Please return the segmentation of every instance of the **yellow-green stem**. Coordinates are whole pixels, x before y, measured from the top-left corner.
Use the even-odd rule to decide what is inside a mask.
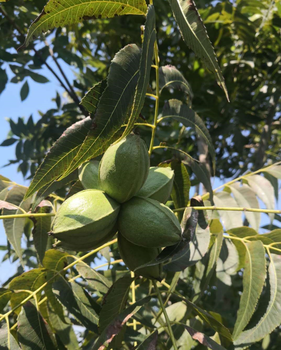
[[[22,218],[39,217],[55,216],[55,213],[28,213],[24,214],[20,214],[6,215],[2,215],[1,214],[0,219],[4,220],[2,219]]]
[[[150,157],[153,150],[154,141],[156,132],[157,121],[159,110],[159,63],[158,48],[157,43],[155,40],[154,47],[155,64],[156,80],[156,95],[154,96],[155,98],[155,108],[153,125],[151,139],[149,150],[149,155]],[[154,2],[152,1],[149,3],[151,4]]]
[[[157,285],[157,282],[153,280],[154,287],[156,291],[160,305],[164,315],[167,325],[168,330],[169,332],[170,338],[172,342],[174,349],[175,350],[177,350],[176,340],[175,339],[172,329],[170,321],[164,305],[163,302],[162,297]]]
[[[117,242],[117,239],[115,239],[90,252],[77,259],[73,262],[68,265],[58,272],[36,290],[33,292],[16,306],[9,311],[5,314],[0,317],[0,322],[5,318],[15,311],[17,309],[24,304],[33,297],[39,292],[45,288],[47,284],[59,275],[67,270],[72,267],[79,262],[84,260],[102,249],[113,244]]]
[[[272,213],[281,214],[281,210],[274,210],[264,209],[252,208],[234,207],[226,207],[208,206],[193,206],[195,207],[190,207],[196,210],[212,210],[231,211],[251,212],[268,213]],[[189,207],[183,207],[185,208],[180,208],[172,210],[175,212],[179,212],[184,211],[184,210]]]

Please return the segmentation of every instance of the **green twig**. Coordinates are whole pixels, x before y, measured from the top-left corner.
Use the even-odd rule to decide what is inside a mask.
[[[1,214],[0,219],[4,220],[5,219],[22,218],[42,217],[53,216],[57,215],[54,213],[53,213],[28,213],[24,214],[20,214],[6,215],[2,215]]]
[[[191,208],[197,210],[212,210],[231,211],[251,212],[266,213],[270,213],[281,214],[281,210],[262,209],[254,208],[233,207],[227,207],[209,206],[196,206],[192,207],[189,208]],[[175,209],[172,211],[176,212],[179,212],[184,211],[184,210],[189,207],[184,207],[182,208]]]
[[[167,325],[168,330],[169,332],[170,338],[172,342],[174,349],[175,350],[177,350],[177,346],[176,342],[172,329],[170,321],[164,305],[163,302],[162,297],[157,285],[156,281],[153,280],[154,287],[156,291],[160,305],[164,315]]]

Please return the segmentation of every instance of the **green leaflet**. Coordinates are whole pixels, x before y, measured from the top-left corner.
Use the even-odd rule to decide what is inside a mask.
[[[244,275],[243,276],[243,292],[240,300],[240,304],[234,329],[233,334],[233,340],[237,339],[250,320],[254,312],[262,291],[266,276],[266,265],[265,254],[263,245],[261,241],[253,241],[245,245],[246,251]]]
[[[112,143],[120,137],[119,132],[123,124],[126,120],[131,110],[136,86],[138,81],[139,71],[139,65],[141,53],[138,47],[134,44],[130,44],[119,51],[112,60],[107,80],[107,85],[100,99],[93,124],[85,140],[79,150],[71,160],[72,161],[62,174],[61,179],[67,176],[81,164],[103,153],[108,147]]]
[[[98,316],[96,312],[93,308],[91,302],[91,298],[85,290],[75,282],[68,283],[64,278],[60,277],[53,285],[53,291],[56,296],[60,302],[70,313],[74,315],[77,320],[84,326],[88,329],[96,333],[97,333],[98,329],[97,327],[99,320]]]
[[[215,74],[218,83],[223,89],[225,93],[227,100],[229,100],[228,94],[222,73],[220,68],[213,48],[202,20],[200,16],[193,0],[169,0],[173,13],[180,30],[182,36],[187,45],[194,51],[196,55],[202,59],[209,70]]]
[[[23,350],[42,350],[40,349],[56,350],[57,348],[54,343],[53,336],[51,330],[34,305],[29,301],[23,306],[23,307],[18,319],[18,338],[20,343]]]
[[[112,321],[116,317],[120,314],[125,307],[126,304],[131,284],[133,280],[128,274],[123,277],[117,280],[111,287],[106,295],[105,294],[104,300],[100,314],[99,328],[102,333],[106,328]]]
[[[4,308],[9,301],[11,296],[13,292],[11,290],[3,288],[0,288],[0,313],[2,313]]]
[[[152,64],[154,49],[154,44],[156,39],[155,18],[155,13],[154,6],[150,5],[148,9],[145,26],[144,37],[142,48],[140,63],[139,72],[139,77],[135,92],[134,100],[130,116],[128,121],[127,126],[121,138],[122,138],[130,134],[134,126],[134,124],[138,118],[144,104],[147,88],[149,83],[151,66]]]
[[[47,154],[44,160],[39,167],[31,183],[25,196],[27,198],[37,191],[44,187],[44,192],[46,192],[48,188],[67,169],[83,142],[92,124],[92,118],[88,117],[70,126],[60,137],[55,143]],[[45,187],[49,184],[49,186]]]
[[[83,20],[101,18],[113,18],[114,16],[129,15],[145,15],[147,7],[145,0],[87,0],[74,0],[70,2],[66,0],[57,1],[55,0],[49,0],[49,1],[40,14],[31,25],[24,43],[21,48],[26,47],[35,36],[35,39],[38,35],[51,29],[80,22]]]
[[[241,333],[239,337],[234,341],[235,349],[242,349],[254,342],[256,342],[263,338],[268,334],[272,332],[275,328],[279,326],[281,322],[281,312],[280,308],[281,298],[281,286],[280,282],[281,276],[281,260],[279,255],[273,255],[269,254],[270,262],[268,270],[269,277],[270,293],[270,300],[264,315],[263,316],[254,327]]]
[[[191,127],[203,138],[206,143],[208,147],[209,152],[212,158],[214,171],[215,171],[215,158],[216,154],[215,151],[210,134],[203,121],[191,108],[181,102],[181,101],[174,99],[168,101],[164,106],[162,113],[162,118],[158,121],[162,121],[163,119],[172,118],[183,124],[183,125],[187,127]]]
[[[218,211],[225,229],[227,230],[231,229],[235,227],[240,227],[243,225],[242,220],[241,212],[235,212],[220,210],[222,211]],[[220,207],[238,207],[237,203],[233,197],[227,192],[223,191],[219,192],[214,194],[214,200],[215,206]]]
[[[79,274],[86,280],[89,285],[92,289],[101,293],[107,293],[111,285],[111,282],[104,276],[100,273],[101,272],[96,271],[89,266],[84,263],[79,263],[75,266]]]
[[[158,336],[158,332],[156,331],[152,332],[154,333],[149,334],[149,336],[135,349],[138,350],[143,350],[152,349],[150,350],[156,349],[157,342]]]
[[[263,201],[266,206],[267,209],[274,209],[275,203],[274,194],[274,190],[271,184],[265,177],[258,175],[252,175],[244,179],[247,180],[247,181],[249,185],[259,198]],[[268,214],[272,221],[274,217],[274,214]]]
[[[15,251],[19,258],[22,265],[23,265],[21,243],[21,239],[24,229],[25,222],[25,218],[13,218],[4,220],[4,224],[5,232],[9,241],[13,246]],[[23,209],[27,212],[30,209],[31,199],[25,200],[24,199],[27,189],[26,187],[18,186],[14,186],[7,194],[5,200],[10,203],[18,206]],[[3,214],[5,215],[22,214],[23,212],[19,209],[13,210],[15,211],[4,209]]]
[[[226,350],[224,347],[217,343],[212,339],[206,335],[190,327],[185,325],[185,328],[189,333],[194,340],[196,340],[203,345],[207,346],[209,349],[214,350]]]
[[[259,204],[254,191],[248,186],[244,184],[241,187],[239,183],[235,183],[230,186],[228,186],[233,194],[235,199],[237,202],[238,206],[239,206],[243,208],[259,208]],[[260,220],[260,213],[249,212],[245,212],[245,215],[250,224],[255,230],[259,230]]]
[[[81,105],[90,113],[91,117],[94,117],[99,101],[100,98],[106,86],[106,80],[102,80],[104,81],[99,82],[92,87],[81,100]]]
[[[189,97],[191,99],[193,98],[193,94],[191,88],[191,87],[183,75],[176,67],[169,65],[158,68],[160,69],[159,70],[159,82],[160,94],[161,94],[163,89],[166,88],[171,88],[184,91]]]

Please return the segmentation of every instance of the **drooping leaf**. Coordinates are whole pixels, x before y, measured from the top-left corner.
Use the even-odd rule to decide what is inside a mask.
[[[240,207],[245,208],[259,208],[259,204],[254,191],[248,186],[244,184],[244,185],[241,186],[237,183],[235,183],[230,186],[229,187],[234,196],[235,199]],[[245,212],[245,215],[250,224],[255,230],[259,230],[260,220],[260,213],[250,212]]]
[[[157,341],[158,337],[158,332],[156,331],[152,333],[135,349],[138,350],[156,350]]]
[[[4,224],[5,232],[9,241],[12,245],[22,264],[23,264],[22,258],[21,239],[24,229],[25,222],[25,218],[13,218],[4,220]],[[6,201],[16,205],[21,208],[27,212],[29,209],[31,203],[30,199],[24,201],[24,197],[26,193],[27,188],[22,186],[14,186],[7,194],[5,199]],[[11,210],[4,209],[3,214],[5,215],[22,214],[22,211],[19,209],[13,211]]]
[[[263,201],[266,206],[267,209],[274,209],[275,203],[274,194],[274,190],[272,186],[268,180],[264,177],[259,175],[252,175],[248,177],[246,177],[246,179],[249,185],[259,198]],[[269,215],[272,221],[274,217],[274,214],[269,214]]]
[[[79,263],[75,266],[80,275],[86,280],[89,285],[90,286],[95,290],[102,293],[107,293],[112,283],[104,276],[100,273],[101,272],[96,271],[89,266],[84,263]]]
[[[0,288],[0,312],[1,314],[4,308],[7,304],[8,303],[13,292],[11,290],[3,288]]]
[[[186,325],[185,326],[186,330],[187,330],[193,339],[198,341],[198,342],[212,350],[226,350],[224,347],[217,343],[209,337],[206,335]]]
[[[57,348],[54,343],[54,340],[52,336],[52,332],[46,322],[33,304],[29,300],[23,307],[18,319],[18,338],[20,343],[23,350],[40,350],[45,349],[56,350]]]
[[[184,91],[189,97],[191,99],[193,98],[193,94],[190,86],[186,79],[185,79],[183,75],[176,67],[169,65],[158,68],[160,69],[159,70],[159,81],[160,95],[164,88],[171,88]]]
[[[0,330],[0,349],[3,350],[20,350],[20,348],[17,342],[10,332],[8,332],[8,329],[6,325],[4,324],[2,324]]]
[[[102,333],[114,318],[115,319],[122,311],[125,308],[131,284],[133,280],[130,275],[126,275],[119,279],[113,284],[104,298],[102,308],[100,313],[99,328]]]
[[[40,264],[42,264],[46,250],[51,247],[50,238],[48,235],[48,231],[49,233],[51,229],[52,217],[50,216],[45,216],[47,217],[41,216],[43,217],[32,217],[32,222],[33,220],[34,226],[32,232],[34,245],[39,259]],[[49,213],[51,208],[50,206],[43,206],[38,208],[36,212],[39,213]]]
[[[281,179],[281,165],[274,165],[264,169],[263,171],[268,173],[275,177],[275,178],[280,179]]]
[[[171,194],[172,199],[174,203],[175,208],[184,208],[188,205],[189,199],[189,194],[191,185],[189,175],[185,165],[180,161],[174,158],[174,160],[162,163],[159,166],[163,167],[170,166],[174,172],[173,188]],[[182,212],[177,213],[180,220],[182,217]]]
[[[224,210],[218,210],[219,214],[221,218],[223,224],[226,230],[236,227],[239,227],[243,226],[242,218],[241,216],[241,212],[232,211]],[[238,207],[237,203],[233,197],[227,192],[226,191],[222,191],[214,194],[214,200],[215,206],[220,207]]]
[[[205,27],[199,13],[193,0],[169,0],[173,13],[180,30],[182,36],[187,45],[193,50],[198,57],[202,59],[206,66],[211,72],[215,74],[217,82],[223,89],[225,93],[227,100],[229,100],[227,91],[222,73],[220,68],[212,45],[209,38]]]
[[[89,112],[91,117],[94,117],[100,98],[106,86],[106,82],[104,79],[103,81],[96,83],[86,94],[82,99],[81,101],[81,105]]]
[[[119,0],[114,2],[107,0],[103,1],[97,0],[74,0],[74,2],[69,3],[68,1],[63,0],[58,3],[54,0],[49,0],[49,1],[41,13],[32,24],[22,47],[26,47],[32,39],[42,33],[55,28],[77,23],[81,22],[83,20],[101,18],[111,18],[117,15],[119,16],[124,15],[145,15],[147,7],[146,2],[142,0],[137,1],[133,0]]]
[[[280,325],[281,321],[281,311],[280,307],[281,301],[281,286],[280,282],[281,276],[281,257],[278,255],[269,255],[270,261],[268,271],[269,275],[270,297],[269,303],[266,310],[264,314],[254,327],[243,332],[240,335],[234,342],[236,349],[242,349],[247,346],[264,338],[267,334],[271,333],[274,329]]]
[[[29,294],[28,292],[18,291],[19,290],[25,290],[33,292],[43,285],[46,281],[47,275],[46,270],[41,268],[35,268],[20,275],[12,279],[9,285],[9,289],[16,292],[11,295],[10,302],[12,308],[18,306]],[[14,312],[18,313],[21,311],[18,309]]]
[[[82,163],[101,154],[106,150],[108,146],[119,138],[119,132],[127,117],[131,110],[134,96],[134,92],[138,81],[139,73],[139,65],[141,53],[138,47],[134,44],[130,44],[119,51],[115,56],[111,63],[107,80],[107,85],[100,99],[96,113],[93,125],[81,147],[70,165],[61,178],[66,177]]]
[[[122,328],[126,323],[133,315],[137,313],[144,304],[149,302],[151,298],[152,297],[148,296],[140,300],[133,304],[117,315],[115,317],[110,323],[103,331],[100,336],[95,343],[92,349],[93,350],[102,350],[106,348],[106,344],[107,346],[121,330]]]
[[[201,182],[209,193],[211,202],[212,202],[213,198],[213,193],[211,184],[210,180],[210,176],[208,171],[205,165],[199,162],[193,158],[188,154],[182,150],[174,147],[164,146],[157,146],[153,149],[166,149],[177,152],[183,156],[183,158],[182,162],[191,168],[194,173],[199,181]]]
[[[126,128],[122,135],[122,138],[130,134],[134,126],[134,124],[137,120],[144,104],[145,99],[150,77],[150,72],[153,58],[154,48],[154,44],[156,39],[155,18],[155,13],[154,6],[150,5],[146,16],[146,20],[144,33],[144,37],[142,46],[140,62],[139,71],[139,77],[136,88],[135,93],[132,109],[127,124]]]
[[[59,175],[60,177],[68,167],[82,144],[93,122],[91,118],[89,117],[75,123],[66,130],[55,143],[46,156],[44,160],[38,169],[30,185],[26,194],[26,198],[30,196],[34,193],[42,188],[58,179]]]
[[[245,244],[246,252],[246,257],[244,273],[243,278],[243,292],[240,300],[240,304],[233,333],[233,340],[237,339],[250,320],[254,312],[263,288],[266,276],[266,265],[265,254],[263,244],[259,241],[255,241]]]
[[[20,91],[21,102],[22,101],[24,101],[28,96],[29,92],[29,88],[28,81],[25,81],[25,82],[22,87]]]
[[[88,329],[96,333],[97,333],[98,329],[97,327],[99,320],[98,316],[96,312],[93,308],[90,302],[91,297],[87,294],[85,290],[75,282],[68,283],[64,278],[60,277],[53,285],[53,291],[56,296],[62,305],[64,305],[69,312],[74,315],[77,320],[84,326]]]
[[[49,320],[51,324],[53,329],[54,329],[60,340],[66,348],[68,350],[79,350],[80,348],[70,320],[68,318],[68,323],[62,321],[61,319],[54,310],[48,309],[48,312]]]
[[[159,120],[164,120],[168,118],[172,118],[187,127],[192,127],[196,132],[199,135],[203,138],[207,145],[208,149],[213,161],[213,167],[215,170],[215,158],[216,154],[215,151],[210,134],[203,121],[191,108],[184,104],[180,100],[172,99],[167,102],[164,106],[162,113],[161,119]]]
[[[202,279],[196,280],[194,282],[193,287],[195,291],[195,295],[191,301],[196,302],[203,294],[207,287],[216,268],[216,264],[219,257],[222,246],[223,238],[223,227],[218,219],[213,219],[210,224],[211,240],[210,244],[211,246],[206,257],[206,262],[203,266],[204,268]],[[197,289],[196,284],[198,284]]]

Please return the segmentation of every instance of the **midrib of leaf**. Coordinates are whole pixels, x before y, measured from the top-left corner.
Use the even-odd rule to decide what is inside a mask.
[[[229,96],[222,77],[220,76],[219,71],[216,67],[216,64],[214,64],[213,60],[193,29],[189,23],[178,0],[169,0],[171,4],[171,8],[173,3],[179,5],[177,6],[181,14],[183,19],[199,44],[202,49],[211,63],[213,67],[215,73],[216,73],[218,81],[219,81],[225,93],[227,99],[229,102]],[[205,35],[209,41],[209,38],[206,31],[203,23],[200,17],[198,17],[198,20],[203,28],[201,29],[205,31]],[[194,6],[196,11],[196,7],[193,1],[194,0],[189,0],[193,6]],[[183,31],[180,27],[181,32],[183,32]]]
[[[40,187],[38,188],[38,186],[50,172],[64,160],[68,155],[74,151],[79,147],[81,147],[81,143],[80,145],[78,145],[65,154],[58,162],[54,163],[55,164],[51,167],[50,167],[48,171],[46,171],[45,175],[41,176],[40,180],[36,183],[32,187],[30,186],[25,196],[26,199],[29,195],[29,193],[34,191],[34,187],[35,188],[40,189]],[[37,172],[41,171],[40,170],[40,168],[39,168],[35,175],[34,178],[37,176]],[[52,178],[48,183],[53,182]]]
[[[45,13],[43,13],[47,15],[47,18],[41,22],[39,26],[35,26],[33,30],[34,31],[29,32],[28,35],[29,41],[28,39],[27,44],[37,30],[41,27],[47,22],[51,20],[52,20],[53,17],[60,16],[66,11],[70,11],[74,9],[76,7],[80,7],[84,6],[86,7],[90,4],[97,4],[98,7],[101,3],[102,4],[108,5],[106,4],[119,5],[120,7],[124,6],[133,10],[135,10],[131,12],[134,13],[141,15],[145,15],[145,12],[142,11],[136,7],[134,7],[127,3],[116,1],[102,0],[104,1],[90,1],[83,3],[76,4],[72,6],[70,6],[57,12],[52,15]],[[39,19],[40,21],[40,17],[39,15]],[[32,23],[36,23],[36,21]],[[71,20],[70,23],[72,23]]]
[[[67,176],[80,165],[82,161],[87,161],[88,159],[93,157],[93,155],[88,156],[86,155],[89,151],[99,139],[101,134],[103,133],[107,126],[110,122],[112,117],[122,98],[128,86],[134,78],[139,72],[139,68],[129,80],[125,86],[118,100],[106,123],[103,128],[100,132],[98,136],[84,152],[80,156],[80,150],[79,150],[77,155],[74,158],[68,169],[67,168],[66,172],[58,179],[61,180]],[[82,145],[80,145],[80,149],[82,149],[87,139],[86,137]],[[102,147],[102,144],[101,146],[97,148],[95,154],[99,152]],[[112,139],[114,135],[118,132],[118,130],[111,136],[111,140]]]
[[[272,294],[272,290],[270,290],[270,294],[271,294],[269,307],[267,309],[265,313],[256,326],[251,329],[244,332],[241,335],[237,340],[238,341],[234,341],[234,344],[241,345],[244,347],[244,345],[249,338],[260,328],[267,319],[268,316],[273,308],[276,298],[278,290],[278,278],[275,265],[272,259],[272,256],[269,249],[267,249],[267,252],[270,259],[270,263],[272,267],[274,276],[275,283],[275,287],[273,292]],[[260,340],[266,335],[262,333],[262,335],[251,341],[251,342],[255,342]],[[272,327],[270,331],[266,333],[267,334],[273,330],[279,325],[275,325],[277,326]],[[247,337],[243,337],[244,333],[247,333]],[[240,338],[242,338],[242,341],[239,341]]]
[[[42,342],[44,347],[43,350],[47,350],[46,347],[44,336],[41,322],[39,311],[37,308],[37,303],[36,305],[37,313],[37,317],[40,330]],[[34,297],[37,298],[37,296]],[[47,332],[47,327],[46,330]]]
[[[188,85],[182,81],[180,80],[172,80],[170,81],[163,86],[160,91],[160,94],[164,88],[167,87],[172,84],[177,83],[183,85],[188,89],[190,89]]]
[[[246,250],[247,256],[248,254],[249,263],[247,267],[248,269],[249,267],[250,274],[250,278],[248,278],[249,286],[247,293],[246,303],[243,307],[243,311],[241,315],[240,316],[239,312],[241,309],[241,304],[240,306],[237,314],[237,318],[233,333],[233,339],[236,339],[241,333],[248,323],[250,319],[250,318],[254,312],[254,308],[253,310],[249,310],[250,304],[250,300],[252,295],[253,281],[254,280],[253,273],[253,259],[250,251],[249,246],[242,241]],[[251,242],[252,247],[253,246],[258,244],[263,250],[263,246],[261,242],[260,243]],[[245,290],[244,290],[240,300],[242,300]],[[257,305],[258,299],[257,299],[255,303],[255,307]],[[262,289],[261,287],[260,291],[259,296],[262,290]],[[265,275],[264,273],[264,277],[265,279]]]

